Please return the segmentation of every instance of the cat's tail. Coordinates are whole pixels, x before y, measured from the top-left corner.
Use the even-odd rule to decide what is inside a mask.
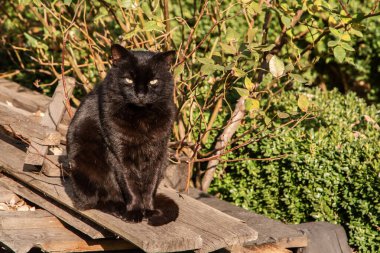
[[[157,194],[155,198],[155,214],[152,215],[148,220],[148,224],[154,226],[159,226],[164,225],[176,220],[179,214],[179,208],[177,204],[171,199],[163,194]]]

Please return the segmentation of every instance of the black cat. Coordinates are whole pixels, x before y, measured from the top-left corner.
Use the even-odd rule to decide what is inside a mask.
[[[169,71],[175,51],[158,53],[146,51],[130,51],[116,44],[111,47],[113,65],[103,82],[85,97],[71,122],[67,135],[67,149],[70,166],[70,176],[72,181],[75,206],[80,209],[100,209],[126,220],[134,222],[160,214],[155,208],[154,199],[158,185],[163,175],[163,171],[167,160],[167,145],[175,112],[175,107],[172,97],[174,85],[172,76]]]

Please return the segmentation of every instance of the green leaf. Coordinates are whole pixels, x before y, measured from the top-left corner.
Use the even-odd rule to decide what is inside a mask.
[[[250,91],[252,91],[254,87],[254,85],[252,81],[247,77],[245,77],[244,84],[245,87]]]
[[[136,36],[139,31],[140,31],[142,30],[138,27],[135,28],[135,29],[125,34],[123,37],[125,40],[132,38],[134,36]]]
[[[340,31],[334,28],[330,27],[329,29],[332,34],[337,38],[340,39],[342,35]]]
[[[37,40],[37,39],[30,35],[26,33],[24,33],[24,37],[25,36],[27,40],[27,44],[31,47],[36,48],[41,48],[45,50],[49,49],[48,48],[48,46],[40,41]]]
[[[269,117],[265,116],[264,119],[265,124],[268,125],[271,123],[271,119]]]
[[[234,67],[232,68],[233,74],[235,77],[242,77],[246,75],[246,73],[242,70],[238,68]]]
[[[248,97],[249,95],[249,91],[246,89],[235,87],[234,88],[238,93],[241,97]]]
[[[149,21],[145,23],[144,28],[143,30],[148,32],[151,31],[163,31],[165,27],[166,26],[162,23],[157,21]]]
[[[203,64],[214,64],[214,61],[212,59],[208,58],[198,58],[198,61]]]
[[[262,52],[266,52],[272,50],[275,46],[275,44],[269,44],[271,45],[266,45],[260,48],[260,49]]]
[[[283,15],[281,17],[281,21],[285,26],[286,28],[290,28],[291,26],[291,19]]]
[[[309,106],[309,102],[308,98],[304,95],[300,95],[297,102],[298,107],[304,112],[307,112]]]
[[[261,12],[261,4],[260,6],[257,2],[253,1],[249,4],[249,5],[247,9],[249,14],[257,14]]]
[[[350,33],[344,32],[341,37],[342,40],[347,41],[351,41],[351,36],[348,34]]]
[[[272,57],[269,62],[269,69],[272,75],[277,78],[281,77],[284,74],[285,68],[284,64],[281,59],[280,59],[276,56],[272,56]]]
[[[229,27],[226,32],[226,37],[225,37],[227,42],[236,41],[238,41],[240,37],[240,35],[236,30],[236,29]]]
[[[260,106],[260,102],[256,99],[251,98],[247,98],[245,101],[245,105],[246,111],[251,112],[251,111],[255,111],[259,110]]]
[[[27,5],[32,1],[30,0],[20,0],[18,1],[20,5]]]
[[[347,43],[343,42],[340,44],[345,50],[354,52],[356,50]]]
[[[71,4],[72,0],[64,0],[64,5],[68,5],[69,6]]]
[[[289,63],[285,66],[285,71],[286,73],[291,72],[294,70],[294,67],[292,63],[291,62]]]
[[[289,76],[291,76],[296,82],[301,83],[306,83],[307,81],[305,78],[298,74],[289,74]]]
[[[337,46],[340,42],[341,41],[332,40],[334,41],[330,41],[327,43],[328,47],[333,47]]]
[[[130,9],[135,8],[137,7],[134,1],[130,0],[122,0],[120,6],[123,8]]]
[[[175,73],[173,73],[175,78],[176,77],[177,77],[182,74],[184,70],[184,66],[185,64],[183,63],[181,64],[175,68],[173,72]]]
[[[152,17],[153,16],[153,12],[152,14],[151,9],[148,3],[144,1],[142,1],[141,8],[142,9],[144,14],[148,17]]]
[[[236,48],[230,45],[222,43],[220,43],[221,46],[224,52],[224,53],[229,54],[236,54],[237,51]]]
[[[361,38],[363,37],[363,33],[362,32],[352,28],[349,30],[349,34],[350,32],[351,34]]]
[[[344,60],[346,56],[346,52],[344,48],[340,46],[338,46],[334,48],[333,52],[335,57],[339,63],[342,63]]]
[[[214,72],[220,70],[218,71],[223,71],[224,69],[224,67],[220,65],[216,64],[203,64],[201,68],[201,70],[202,74],[207,75],[213,74]]]
[[[279,111],[277,111],[277,116],[282,119],[285,119],[289,117],[290,115],[287,113]]]

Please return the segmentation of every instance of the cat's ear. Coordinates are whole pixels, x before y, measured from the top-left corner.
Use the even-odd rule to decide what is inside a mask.
[[[156,54],[154,57],[156,61],[165,63],[168,68],[170,68],[173,64],[175,60],[175,58],[176,52],[173,50],[170,51],[162,52]]]
[[[111,52],[113,65],[117,65],[121,59],[124,59],[130,56],[130,52],[126,49],[120,45],[118,44],[113,44],[111,47]]]

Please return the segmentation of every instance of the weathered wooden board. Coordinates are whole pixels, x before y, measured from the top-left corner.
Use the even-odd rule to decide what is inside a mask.
[[[187,196],[180,196],[173,191],[168,189],[161,188],[159,192],[163,193],[173,199],[179,207],[179,216],[176,221],[162,226],[154,227],[149,225],[145,222],[137,224],[126,223],[112,216],[97,210],[92,210],[80,212],[81,215],[107,228],[147,252],[174,252],[187,250],[200,249],[201,252],[207,252],[228,246],[249,241],[254,241],[257,237],[257,232],[240,221],[236,219],[199,202],[194,200]],[[6,143],[0,142],[0,153],[8,155],[0,156],[0,164],[8,173],[24,182],[35,189],[43,192],[50,197],[74,210],[72,202],[67,193],[70,189],[69,185],[62,185],[63,182],[56,178],[50,178],[29,172],[23,172],[20,164],[26,154]]]
[[[287,249],[283,248],[282,248],[278,246],[270,244],[263,244],[261,245],[257,245],[249,247],[244,247],[240,245],[234,245],[233,247],[229,248],[229,251],[232,253],[291,253],[293,252]]]
[[[41,125],[49,128],[55,130],[57,129],[66,109],[65,104],[65,94],[64,90],[63,81],[61,80],[58,85],[55,91],[51,102],[46,109],[45,114],[41,120]],[[40,144],[36,142],[32,142],[31,146],[28,150],[27,155],[25,159],[25,164],[41,166],[43,165],[44,157],[48,151],[48,146]],[[67,96],[69,97],[75,85],[75,78],[65,77],[66,88]]]
[[[0,128],[6,132],[12,135],[16,135],[28,141],[48,145],[59,145],[61,138],[61,134],[54,130],[47,127],[42,126],[31,119],[30,118],[15,111],[11,107],[1,104],[0,105]]]
[[[14,82],[4,79],[0,78],[0,101],[4,103],[10,103],[14,106],[25,110],[30,112],[45,111],[45,109],[52,99],[37,92],[33,91]]]
[[[308,239],[306,235],[292,226],[283,223],[249,211],[226,202],[196,189],[190,189],[189,194],[191,197],[225,213],[244,221],[258,232],[258,239],[253,243],[256,245],[271,244],[283,248],[287,248],[306,247],[308,243]]]
[[[69,225],[75,228],[88,236],[93,239],[99,239],[112,236],[112,234],[106,230],[98,226],[90,225],[82,219],[76,217],[75,213],[60,207],[49,201],[45,198],[41,196],[39,192],[31,190],[25,187],[21,184],[5,176],[0,176],[0,186],[5,188],[15,193],[25,199],[47,210],[52,214]]]
[[[49,213],[43,210],[37,210],[33,212],[28,212],[6,211],[0,212],[0,238],[2,243],[17,253],[21,253],[28,252],[31,248],[36,247],[48,252],[82,252],[93,251],[116,250],[126,250],[135,248],[135,246],[123,240],[112,239],[94,240],[86,240],[69,230],[56,218]]]

